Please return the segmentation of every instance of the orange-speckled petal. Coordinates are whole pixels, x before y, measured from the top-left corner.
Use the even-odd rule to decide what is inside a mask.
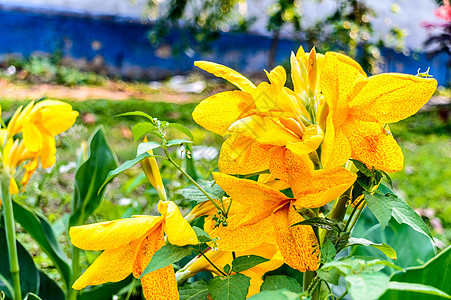
[[[402,170],[404,157],[399,146],[388,129],[384,129],[382,125],[378,123],[361,121],[356,118],[350,118],[347,123],[343,126],[343,130],[352,148],[352,158],[356,159],[364,163],[371,168],[371,167],[388,172],[394,172]]]
[[[158,209],[159,211],[165,219],[163,223],[164,230],[168,238],[169,243],[173,245],[181,246],[190,245],[197,245],[198,243],[197,235],[196,234],[190,225],[183,217],[178,207],[174,202],[170,201],[160,201],[158,205]]]
[[[435,91],[437,86],[437,80],[428,78],[422,78],[410,75],[402,74],[381,74],[370,77],[366,85],[355,97],[349,104],[352,110],[351,113],[364,118],[366,116],[369,120],[374,119],[382,123],[391,123],[399,121],[408,117],[414,114],[428,101]]]
[[[330,168],[342,165],[350,158],[351,154],[351,147],[340,125],[337,129],[334,125],[333,118],[330,113],[327,119],[326,131],[324,139],[322,146],[321,159],[322,164],[324,168]]]
[[[285,160],[286,148],[282,147],[273,147],[269,152],[270,159],[269,163],[269,167],[270,173],[276,177],[277,178],[283,181],[288,182],[289,179],[285,164]]]
[[[218,77],[225,79],[239,88],[244,91],[250,93],[255,89],[255,85],[248,79],[241,74],[234,70],[225,66],[216,63],[204,61],[195,61],[194,65]]]
[[[72,244],[77,247],[86,250],[99,250],[114,249],[138,239],[144,235],[155,226],[159,224],[163,219],[162,217],[146,216],[139,216],[137,217],[129,218],[80,226],[71,227],[69,232]]]
[[[237,224],[231,227],[254,224],[266,218],[278,207],[289,200],[284,194],[261,183],[245,179],[241,179],[220,173],[213,173],[213,176],[217,184],[232,198],[231,211],[234,212],[240,212]]]
[[[141,280],[144,295],[146,299],[159,300],[167,299],[174,300],[179,299],[179,297],[175,275],[172,265],[170,265],[147,274]],[[133,267],[133,273],[134,277],[139,278],[144,270],[147,266],[155,253],[159,249],[165,244],[162,224],[160,225],[148,235],[144,239],[140,244],[139,248]]]
[[[311,226],[301,226],[289,227],[292,225],[304,220],[293,208],[290,204],[285,207],[274,214],[275,222],[274,222],[277,244],[286,264],[302,272],[307,270],[314,271],[318,269],[320,258],[320,252],[318,242]]]
[[[301,139],[291,131],[287,129],[274,119],[266,117],[261,117],[257,115],[253,115],[241,119],[235,122],[229,127],[229,131],[233,133],[242,135],[253,139],[262,144],[265,144],[279,146],[285,146],[288,142],[297,143],[301,141]]]
[[[251,94],[240,91],[228,91],[216,94],[205,99],[198,104],[194,110],[192,115],[195,122],[206,129],[220,135],[223,135],[227,134],[229,126],[252,108],[255,108]]]
[[[130,242],[115,249],[110,249],[103,252],[94,262],[76,281],[73,285],[72,288],[76,290],[80,290],[90,285],[97,285],[109,282],[117,282],[126,278],[132,271],[137,252],[142,239],[138,239]]]
[[[298,155],[302,155],[307,154],[314,151],[319,147],[323,140],[324,134],[320,127],[316,125],[312,125],[307,127],[301,142],[294,143],[289,140],[287,144],[287,149],[294,153]]]
[[[277,180],[275,175],[268,173],[259,175],[257,182],[264,183],[264,184],[269,186],[274,189],[279,190],[279,191],[282,190],[289,188],[290,186],[288,182],[281,180]]]
[[[357,91],[355,86],[358,79],[366,78],[366,74],[358,63],[349,57],[338,53],[330,52],[325,53],[325,60],[322,68],[320,81],[321,89],[326,101],[331,109],[339,109],[345,107],[352,98],[351,98]],[[360,85],[358,89],[363,88]]]
[[[273,146],[269,145],[263,145],[253,139],[239,135],[232,135],[224,141],[220,153],[218,164],[219,170],[224,173],[231,174],[249,174],[263,171],[268,169],[269,165],[269,159],[268,150]]]
[[[228,226],[219,225],[219,227],[213,229],[214,222],[211,221],[211,217],[208,218],[208,228],[206,227],[211,238],[219,238],[216,242],[218,249],[222,251],[244,251],[258,246],[265,242],[268,243],[275,243],[274,230],[272,223],[275,221],[271,215],[260,222],[248,225],[240,225],[241,221],[241,215],[237,214],[228,218],[227,220]]]

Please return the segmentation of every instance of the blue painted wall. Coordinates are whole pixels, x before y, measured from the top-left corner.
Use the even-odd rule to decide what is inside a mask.
[[[110,71],[129,76],[137,75],[157,78],[163,74],[186,72],[193,69],[193,61],[201,59],[210,60],[230,66],[246,73],[258,72],[267,67],[267,50],[270,46],[271,41],[268,37],[246,34],[224,34],[214,43],[212,52],[207,55],[180,53],[176,55],[163,56],[159,53],[163,52],[152,47],[147,39],[147,32],[151,25],[141,23],[135,19],[106,16],[94,16],[81,14],[46,11],[32,11],[28,9],[0,6],[0,57],[13,53],[26,57],[35,52],[52,53],[59,49],[63,51],[64,55],[77,59],[85,59],[91,62],[97,55],[102,57]],[[389,50],[383,52],[386,57],[386,63],[383,67],[384,72],[401,72],[415,74],[420,67],[423,71],[431,67],[430,73],[443,85],[450,82],[450,70],[447,64],[448,57],[444,54],[429,60],[425,55],[419,55],[417,61],[411,57]],[[289,40],[281,40],[278,47],[277,60],[281,62],[288,58],[290,51],[296,50],[298,46],[296,42]],[[168,41],[175,41],[180,38],[180,32],[173,32]],[[100,48],[92,47],[99,44]]]

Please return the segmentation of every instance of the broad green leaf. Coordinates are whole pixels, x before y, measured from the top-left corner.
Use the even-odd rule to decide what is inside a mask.
[[[13,207],[15,220],[24,228],[39,245],[41,248],[49,257],[54,263],[56,267],[59,271],[67,287],[71,282],[71,270],[68,258],[61,248],[56,236],[49,222],[44,216],[30,208],[13,201]]]
[[[137,124],[132,127],[132,131],[134,138],[134,140],[135,142],[140,139],[146,134],[152,131],[156,130],[156,128],[154,124],[150,122],[143,122]]]
[[[245,256],[240,256],[236,258],[232,261],[232,271],[236,273],[242,272],[251,268],[259,264],[269,261],[269,259],[262,257],[254,255],[247,255]]]
[[[11,283],[4,277],[3,277],[1,273],[0,274],[0,298],[1,300],[6,299],[11,299],[14,292],[14,289]]]
[[[364,300],[373,300],[377,299],[384,293],[388,286],[388,276],[380,272],[374,273],[353,274],[346,276],[345,279],[348,284],[348,290],[353,299]]]
[[[17,241],[17,248],[20,272],[19,273],[21,285],[21,289],[22,295],[26,295],[29,292],[37,294],[39,290],[39,273],[33,261],[33,259],[29,252]],[[0,274],[1,278],[6,279],[8,283],[4,284],[0,284],[0,288],[6,295],[11,300],[11,295],[8,288],[6,290],[2,287],[7,286],[13,287],[13,284],[10,271],[9,256],[7,247],[6,234],[5,228],[0,227]]]
[[[423,234],[428,237],[432,239],[432,236],[427,226],[421,218],[408,204],[398,197],[396,197],[391,201],[392,209],[392,214],[396,221],[401,224],[403,223],[409,225],[413,229],[418,232]]]
[[[383,231],[377,220],[369,209],[365,208],[352,232],[353,236],[361,236],[375,243],[385,243],[390,245],[397,253],[397,260],[392,262],[403,268],[421,265],[432,258],[435,254],[434,246],[428,237],[415,231],[406,224],[400,224],[393,219],[390,220],[387,227]],[[351,250],[351,254],[369,256],[385,259],[387,257],[377,249],[372,247],[353,246]]]
[[[230,265],[228,264],[226,264],[223,269],[226,274],[229,274],[231,269]]]
[[[44,300],[48,299],[57,300],[65,300],[66,296],[64,292],[58,284],[47,276],[46,274],[41,271],[39,271],[40,284],[38,296]]]
[[[134,279],[132,274],[125,279],[121,281],[112,283],[106,283],[101,285],[83,289],[77,297],[77,300],[108,300],[113,299],[113,296],[117,294],[125,287],[131,283],[133,279]]]
[[[193,143],[192,141],[184,139],[174,139],[169,141],[168,141],[166,145],[168,147],[174,146],[175,145],[179,145],[185,143]]]
[[[398,272],[393,274],[390,279],[391,282],[418,284],[432,287],[445,293],[451,296],[451,284],[450,286],[451,278],[451,246],[450,246],[423,265],[418,267],[413,267],[405,269],[405,272]],[[390,290],[385,293],[381,299],[386,300],[434,300],[445,299],[441,297],[432,295],[417,293],[420,292],[407,289],[403,291],[399,290]]]
[[[330,240],[326,240],[326,241],[321,248],[321,259],[322,263],[326,263],[332,261],[336,255],[337,254],[336,251],[335,247],[331,241]]]
[[[354,164],[357,169],[361,172],[368,177],[372,177],[373,175],[373,171],[369,169],[368,168],[365,164],[359,161],[354,159],[350,159]]]
[[[193,185],[190,185],[181,190],[181,193],[186,199],[200,203],[199,202],[209,201],[208,199],[197,187]],[[205,181],[198,184],[213,198],[216,199],[222,199],[225,193],[214,181]]]
[[[155,148],[161,147],[161,144],[158,143],[153,141],[149,141],[151,142],[140,143],[137,148],[137,157],[138,157],[144,153],[145,153],[150,150],[157,149]]]
[[[208,288],[208,284],[203,278],[202,280],[196,281],[192,283],[187,283],[179,289],[179,294],[180,300],[202,300],[207,299],[207,297],[210,293],[210,292]]]
[[[388,282],[388,289],[391,290],[407,291],[425,294],[438,296],[443,297],[451,300],[451,296],[442,291],[431,286],[413,283],[397,282]]]
[[[140,277],[141,278],[147,274],[154,271],[162,268],[172,264],[191,254],[194,250],[188,246],[179,246],[168,244],[156,251],[151,260],[143,272]]]
[[[109,172],[107,178],[104,180],[102,185],[99,190],[100,191],[104,188],[107,183],[109,182],[116,176],[122,172],[132,167],[143,160],[149,157],[153,157],[149,153],[145,152],[131,160],[126,161],[121,165],[113,170]]]
[[[141,116],[146,118],[153,122],[154,121],[152,117],[146,113],[139,111],[132,111],[134,112],[129,112],[120,114],[115,117],[128,116]]]
[[[193,136],[190,130],[184,126],[178,123],[170,123],[164,128],[173,128],[181,132],[187,136],[192,140],[193,140]]]
[[[89,154],[88,158],[78,169],[75,176],[75,182],[72,215],[69,222],[69,226],[83,225],[99,205],[103,197],[105,182],[110,172],[116,168],[118,164],[116,156],[110,147],[103,129],[98,129],[93,135],[90,141]]]
[[[299,300],[301,296],[297,293],[290,291],[286,289],[281,289],[279,290],[266,290],[254,295],[248,299],[252,300]]]
[[[301,286],[295,279],[288,276],[282,275],[276,275],[272,276],[267,276],[260,289],[261,291],[272,290],[280,290],[285,289],[292,292],[296,293],[300,293],[302,292],[302,288]]]
[[[393,248],[388,245],[384,243],[375,243],[363,238],[358,238],[350,237],[348,241],[348,246],[358,245],[369,246],[373,247],[379,250],[389,257],[390,258],[396,260],[397,256],[396,252]]]
[[[210,280],[208,288],[211,294],[212,300],[245,300],[250,284],[250,278],[241,274],[235,274],[230,276],[218,276]]]
[[[25,300],[43,300],[40,297],[33,293],[27,293],[27,294],[24,299]]]
[[[387,226],[392,214],[391,198],[396,197],[395,195],[388,196],[382,195],[378,193],[373,194],[373,195],[367,192],[364,192],[364,197],[368,207],[377,219],[381,225],[382,229],[383,229]]]
[[[314,217],[294,224],[290,227],[302,225],[309,225],[317,227],[328,230],[341,231],[345,228],[343,223],[339,221],[326,218],[318,217]]]
[[[194,226],[192,227],[196,234],[198,239],[199,243],[205,243],[211,241],[209,234],[202,229],[196,226]]]

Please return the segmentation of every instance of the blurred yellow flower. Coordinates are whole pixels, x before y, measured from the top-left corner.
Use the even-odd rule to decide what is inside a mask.
[[[105,250],[85,272],[77,280],[73,285],[74,289],[79,290],[89,285],[97,285],[108,282],[117,282],[123,280],[132,272],[135,278],[139,278],[151,259],[155,252],[165,244],[164,237],[165,232],[170,244],[181,246],[192,244],[198,244],[197,236],[192,228],[183,218],[176,204],[169,201],[159,201],[158,210],[162,215],[158,217],[154,216],[135,216],[131,218],[80,226],[72,227],[69,233],[74,246],[87,250]],[[164,268],[154,271],[144,276],[141,281],[146,299],[179,299],[176,280],[172,264]]]

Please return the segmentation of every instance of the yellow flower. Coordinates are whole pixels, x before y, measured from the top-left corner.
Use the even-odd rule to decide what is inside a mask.
[[[117,282],[123,280],[132,272],[135,278],[139,278],[151,259],[155,252],[165,244],[164,237],[165,232],[170,244],[181,246],[198,243],[197,237],[194,231],[184,219],[175,203],[168,201],[160,201],[158,209],[163,216],[135,216],[131,218],[80,226],[72,227],[69,233],[74,246],[87,250],[105,250],[96,260],[80,277],[73,285],[74,289],[79,290],[89,285],[97,285],[108,282]],[[145,275],[141,280],[144,294],[146,299],[178,299],[178,290],[173,267],[170,265]]]
[[[142,168],[147,178],[153,187],[154,187],[158,194],[161,200],[166,200],[167,198],[164,186],[162,180],[158,165],[156,160],[155,157],[150,157],[140,162]],[[151,155],[153,155],[153,150],[148,150],[150,151],[146,151]],[[148,140],[146,136],[143,141],[144,143],[148,142]]]
[[[8,136],[11,137],[22,131],[26,148],[31,152],[35,153],[39,153],[41,160],[41,164],[43,168],[50,168],[55,162],[55,157],[56,149],[54,137],[70,128],[75,122],[78,112],[72,110],[72,106],[64,102],[52,100],[46,100],[36,103],[32,102],[23,109],[20,107],[13,116],[7,128]]]
[[[283,265],[284,261],[275,244],[264,243],[259,246],[242,252],[235,252],[236,257],[251,255],[255,255],[270,259],[267,261],[240,273],[251,278],[247,298],[260,292],[260,287],[263,282],[262,278],[265,273],[276,269]],[[221,276],[222,274],[215,268],[211,264],[204,256],[198,255],[180,270],[176,274],[177,278],[182,277],[187,278],[191,277],[200,272],[205,271],[211,272],[216,276]],[[210,248],[204,254],[213,264],[221,270],[223,270],[226,265],[232,266],[233,257],[232,252],[226,251],[214,250]]]
[[[329,108],[329,113],[327,120],[326,132],[322,148],[322,165],[327,168],[343,164],[351,157],[365,163],[367,166],[389,172],[400,171],[403,167],[403,155],[398,145],[389,131],[388,127],[384,128],[385,124],[397,122],[414,114],[428,101],[436,89],[437,83],[435,79],[417,77],[403,74],[383,74],[372,76],[368,78],[358,63],[346,56],[338,53],[330,52],[326,53],[320,81],[321,89]]]

